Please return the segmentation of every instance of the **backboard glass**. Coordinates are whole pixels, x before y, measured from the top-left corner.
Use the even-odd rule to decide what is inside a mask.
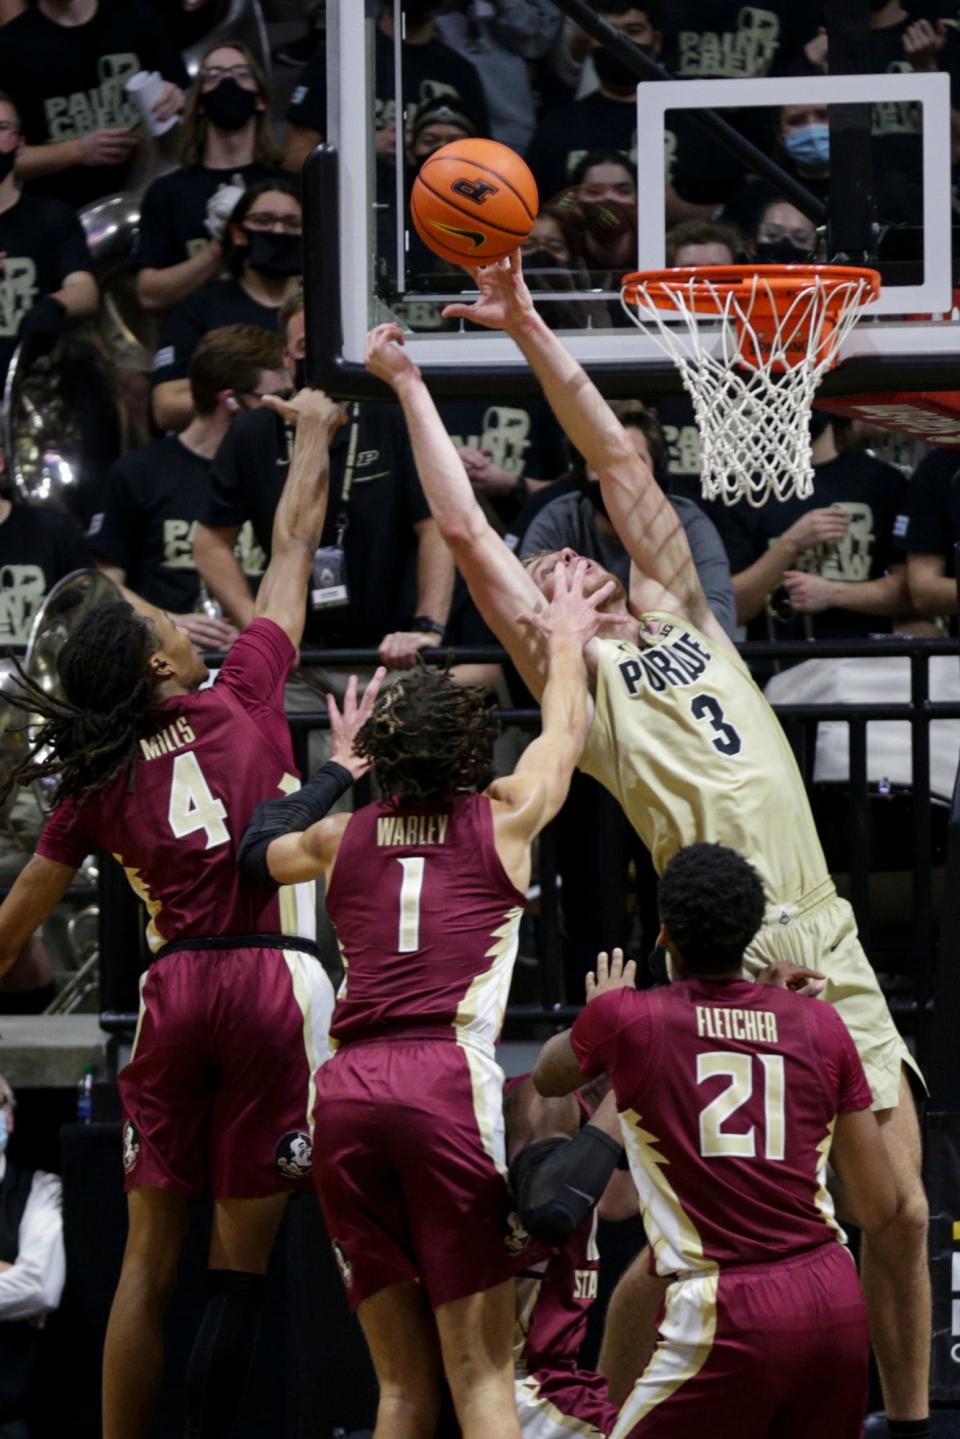
[[[346,397],[381,393],[362,368],[364,338],[370,326],[394,317],[408,330],[408,349],[438,395],[491,395],[504,388],[532,391],[533,381],[508,338],[441,321],[441,306],[470,290],[469,276],[425,255],[407,221],[407,197],[416,166],[406,146],[418,105],[445,100],[442,91],[425,95],[404,89],[402,46],[382,32],[380,0],[328,0],[328,147],[308,160],[305,178],[310,377]],[[666,197],[678,127],[696,137],[698,116],[710,106],[740,124],[746,114],[765,128],[770,147],[781,107],[788,104],[827,107],[832,129],[840,106],[868,116],[874,142],[893,121],[910,154],[912,209],[890,220],[878,200],[873,206],[872,239],[884,286],[880,301],[847,341],[840,366],[823,382],[823,395],[952,388],[960,353],[960,324],[953,317],[949,78],[945,75],[900,74],[640,83],[637,88],[633,145],[638,172],[637,243],[621,269],[656,268],[663,264],[668,220]],[[607,394],[652,397],[679,389],[675,371],[657,348],[619,313],[619,270],[590,261],[561,271],[531,269],[529,277],[542,311]],[[828,245],[837,205],[851,202],[826,193],[827,224],[818,227],[816,258],[836,260]],[[403,26],[402,0],[393,0],[393,27],[398,36]],[[874,190],[882,191],[882,164]],[[391,137],[389,121],[400,115]]]

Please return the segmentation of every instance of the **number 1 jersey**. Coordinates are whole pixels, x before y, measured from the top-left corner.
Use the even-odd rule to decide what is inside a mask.
[[[438,1038],[456,1039],[491,1051],[501,1028],[516,951],[524,897],[507,876],[495,846],[491,802],[484,794],[457,794],[446,808],[400,808],[391,802],[368,805],[352,816],[345,829],[326,896],[327,908],[336,930],[346,972],[331,1024],[331,1039],[340,1042],[429,1026]]]
[[[824,1176],[837,1114],[871,1108],[871,1095],[853,1042],[837,1013],[823,1001],[739,979],[723,982],[697,978],[646,991],[618,989],[588,1002],[571,1031],[572,1046],[585,1076],[608,1073],[615,1092],[625,1146],[659,1274],[669,1274],[788,1259],[844,1237],[835,1220]]]
[[[150,916],[146,936],[153,952],[174,939],[265,933],[314,938],[313,884],[280,889],[242,877],[236,865],[237,848],[256,804],[299,787],[283,705],[284,686],[297,653],[284,631],[268,619],[259,618],[235,641],[212,687],[166,700],[157,706],[156,727],[140,740],[133,770],[81,800],[69,798],[58,805],[45,824],[36,853],[74,868],[99,847],[111,852],[124,869],[133,890],[143,900]]]

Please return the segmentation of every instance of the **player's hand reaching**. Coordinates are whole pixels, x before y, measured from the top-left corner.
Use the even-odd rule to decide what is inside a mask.
[[[356,737],[371,713],[387,671],[385,667],[379,667],[367,685],[361,701],[357,701],[358,680],[356,675],[351,675],[347,684],[342,713],[338,707],[332,694],[327,694],[327,708],[330,721],[331,741],[331,759],[349,771],[356,781],[371,769],[371,762],[366,758],[357,755],[354,749]]]
[[[464,267],[475,280],[480,292],[478,299],[469,304],[455,303],[446,306],[442,312],[443,318],[462,318],[485,327],[510,332],[534,312],[533,302],[522,273],[521,253],[519,248],[506,258],[484,267]]]
[[[323,424],[330,438],[347,420],[347,407],[343,403],[332,400],[323,390],[304,388],[288,400],[275,395],[265,395],[262,400],[262,406],[271,409],[287,422],[296,427],[302,419]]]
[[[548,642],[569,640],[581,647],[590,641],[603,625],[626,623],[629,618],[626,614],[612,616],[601,608],[616,593],[617,585],[613,579],[609,579],[591,592],[587,592],[588,561],[579,558],[573,565],[559,560],[553,571],[553,588],[549,605],[541,611],[519,614],[518,622],[538,631]]]
[[[403,330],[395,322],[378,325],[368,333],[365,351],[365,362],[367,369],[394,389],[405,379],[419,379],[420,372],[403,347],[405,342]]]
[[[585,983],[587,1003],[604,993],[623,988],[635,988],[636,962],[631,960],[624,963],[623,951],[619,948],[614,948],[610,957],[605,950],[598,954],[596,972],[588,972]]]
[[[819,997],[825,989],[827,982],[826,977],[820,972],[785,961],[778,961],[770,964],[756,975],[756,983],[782,989],[788,989],[801,996]]]

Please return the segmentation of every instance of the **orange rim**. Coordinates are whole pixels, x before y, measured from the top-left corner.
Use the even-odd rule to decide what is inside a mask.
[[[733,294],[749,301],[751,314],[758,317],[783,315],[798,295],[818,284],[825,289],[826,314],[835,318],[850,302],[863,307],[880,294],[881,277],[878,271],[864,267],[833,265],[754,265],[683,267],[637,272],[624,276],[622,294],[625,302],[637,305],[641,298],[654,301],[658,308],[675,308],[674,293],[682,288],[686,305],[697,314],[716,314],[721,311],[718,302]],[[849,285],[863,283],[864,290],[851,301]]]

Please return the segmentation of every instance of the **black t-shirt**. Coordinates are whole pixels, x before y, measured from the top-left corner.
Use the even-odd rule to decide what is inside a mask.
[[[427,101],[442,103],[474,120],[478,136],[489,134],[488,108],[481,81],[474,65],[441,41],[431,41],[425,44],[403,44],[402,49],[402,80],[404,105],[409,111]],[[289,123],[326,135],[327,125],[326,59],[322,45],[303,71],[287,112]],[[378,130],[394,123],[396,115],[394,53],[394,42],[377,27],[375,47],[375,126]]]
[[[900,543],[895,537],[896,519],[901,510],[906,482],[900,471],[862,452],[847,452],[815,468],[814,491],[808,500],[791,499],[782,503],[772,500],[756,509],[743,502],[729,508],[718,502],[706,506],[723,539],[733,576],[750,567],[795,520],[810,510],[836,505],[848,512],[851,521],[845,539],[802,552],[790,568],[820,575],[830,580],[856,583],[881,578],[892,564],[903,560]],[[835,607],[814,615],[782,619],[769,604],[748,626],[749,640],[821,638],[861,638],[873,633],[890,631],[891,617],[862,614]],[[786,596],[778,588],[772,604],[778,608]]]
[[[21,320],[39,297],[59,290],[66,276],[77,271],[90,271],[92,267],[85,237],[76,213],[70,206],[50,198],[21,195],[13,206],[0,214],[0,250],[5,256],[0,273],[0,386],[16,344],[16,337]]]
[[[211,236],[204,226],[208,202],[222,186],[248,186],[277,172],[258,163],[229,169],[217,169],[200,166],[173,171],[158,178],[149,186],[143,198],[134,263],[141,268],[164,268],[181,263],[209,243]]]
[[[742,0],[671,0],[663,15],[664,50],[662,63],[678,78],[702,79],[711,78],[747,79],[786,73],[801,47],[816,34],[823,18],[821,4],[797,4],[795,0],[762,0],[759,4],[745,5]]]
[[[277,330],[277,309],[264,306],[252,298],[237,280],[212,281],[187,297],[173,309],[164,324],[154,358],[152,380],[154,385],[186,377],[190,358],[203,336],[211,330],[238,323],[252,324],[273,332]]]
[[[12,506],[9,516],[0,525],[0,645],[21,644],[27,641],[32,623],[47,594],[58,581],[75,570],[92,566],[93,561],[79,525],[72,517],[51,507],[36,507],[17,503]]]
[[[200,593],[200,580],[193,561],[193,541],[196,522],[206,516],[211,496],[210,461],[188,449],[177,436],[166,436],[143,448],[129,453],[116,462],[109,473],[103,512],[92,519],[88,537],[95,554],[124,570],[129,587],[153,605],[180,614],[194,610]],[[260,574],[263,555],[251,545],[252,533],[248,525],[238,541],[238,557],[249,574]]]
[[[136,127],[140,121],[140,112],[124,91],[124,84],[138,70],[156,71],[185,90],[190,80],[181,58],[156,14],[139,0],[98,0],[96,12],[85,25],[61,26],[48,18],[34,6],[0,29],[0,89],[10,94],[20,113],[27,143],[33,145],[76,139],[97,130]],[[31,193],[53,195],[78,207],[125,188],[132,165],[77,166],[29,181]]]
[[[905,552],[940,555],[945,563],[945,575],[955,575],[954,546],[960,539],[960,452],[953,450],[932,450],[922,461],[905,489],[903,511],[898,523],[898,532]]]
[[[337,432],[331,445],[330,495],[321,546],[335,545],[349,450],[354,449],[355,461],[346,512],[349,521],[343,541],[349,597],[348,605],[331,609],[308,609],[305,643],[313,646],[378,645],[385,634],[408,626],[415,614],[417,538],[412,527],[429,516],[403,423],[394,409],[380,405],[354,407],[348,424]],[[256,541],[269,557],[274,514],[288,470],[293,437],[279,418],[263,408],[239,417],[230,427],[215,456],[212,471],[212,496],[204,522],[214,527],[231,527],[251,520]]]

